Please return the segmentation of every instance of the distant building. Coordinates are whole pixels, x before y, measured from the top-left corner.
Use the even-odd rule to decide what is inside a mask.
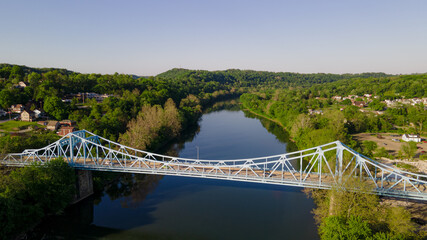
[[[29,84],[25,82],[21,81],[18,83],[18,87],[20,88],[24,88],[28,86]]]
[[[365,106],[365,102],[363,101],[354,101],[352,105],[356,106],[361,108]]]
[[[16,105],[12,105],[11,108],[10,108],[13,113],[20,113],[24,110],[24,106],[22,104],[18,104]]]
[[[46,128],[47,129],[52,131],[56,131],[59,128],[60,124],[58,121],[47,121]]]
[[[403,135],[402,136],[402,140],[407,142],[411,141],[416,142],[421,142],[421,139],[419,135],[405,134]]]
[[[321,110],[316,110],[308,109],[310,115],[316,114],[321,115],[323,115],[323,111]]]
[[[63,128],[62,126],[58,132],[59,137],[60,136],[64,136],[68,134],[69,133],[76,131],[76,128],[74,127],[67,126],[63,126]]]
[[[21,121],[33,122],[35,119],[36,118],[34,112],[30,110],[23,110],[20,116],[21,117]]]
[[[35,116],[35,118],[40,118],[44,116],[44,112],[40,110],[37,109],[33,111]]]
[[[341,101],[342,99],[342,97],[340,96],[334,96],[333,95],[332,100]]]
[[[74,97],[80,101],[84,102],[88,99],[94,99],[98,102],[101,102],[107,98],[115,95],[101,94],[91,92],[87,92],[85,93],[69,94],[65,95],[63,99],[61,100],[64,102],[71,102]]]
[[[70,126],[75,126],[76,122],[72,120],[62,120],[61,122],[60,120],[60,125],[64,126],[68,126],[72,127]]]

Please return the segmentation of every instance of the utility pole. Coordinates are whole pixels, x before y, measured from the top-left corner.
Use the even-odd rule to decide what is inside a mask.
[[[197,158],[199,161],[199,146],[196,146],[197,152]]]

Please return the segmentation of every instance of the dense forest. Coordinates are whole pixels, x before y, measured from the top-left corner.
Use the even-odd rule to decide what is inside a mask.
[[[44,111],[53,119],[59,120],[68,119],[76,121],[79,128],[88,130],[112,140],[118,140],[120,135],[125,132],[130,121],[137,117],[142,107],[146,106],[163,106],[170,98],[179,110],[179,120],[184,129],[188,124],[194,124],[200,115],[202,107],[221,99],[238,96],[243,93],[255,89],[269,89],[278,87],[287,88],[285,87],[309,86],[315,83],[324,83],[353,78],[380,76],[388,76],[382,73],[346,74],[308,74],[264,72],[244,70],[230,70],[213,72],[198,70],[174,69],[153,77],[137,78],[133,75],[119,74],[106,75],[98,74],[82,74],[63,69],[44,68],[40,69],[16,65],[0,64],[0,107],[6,109],[16,104],[22,104],[31,109],[40,109]],[[68,103],[63,102],[65,96],[84,92],[90,92],[110,95],[103,101],[87,100],[82,103],[75,99]],[[4,136],[5,140],[0,139],[0,144],[4,142],[13,143],[6,146],[2,144],[4,152],[20,150],[26,148],[21,142],[11,140],[9,136]],[[27,87],[18,87],[20,82],[26,83]],[[45,143],[55,139],[49,138]],[[38,147],[41,143],[35,143]]]

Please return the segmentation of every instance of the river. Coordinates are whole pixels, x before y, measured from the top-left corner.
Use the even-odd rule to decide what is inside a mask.
[[[262,184],[170,176],[138,175],[126,174],[110,184],[101,195],[93,197],[68,208],[62,216],[50,218],[37,227],[31,238],[38,239],[42,238],[89,239],[260,239],[318,239],[316,226],[311,212],[314,206],[313,201],[307,198],[300,188]],[[257,119],[235,107],[231,109],[223,109],[204,114],[199,123],[199,128],[195,129],[178,141],[172,144],[163,152],[189,158],[212,159],[228,159],[265,156],[284,153],[293,149],[286,134],[280,127],[270,121]]]

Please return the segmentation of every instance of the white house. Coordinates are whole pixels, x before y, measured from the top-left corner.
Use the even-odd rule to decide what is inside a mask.
[[[411,141],[416,142],[421,142],[421,139],[419,135],[405,134],[403,135],[402,136],[402,140],[407,142]]]
[[[43,113],[43,112],[37,109],[33,111],[36,119],[37,118],[38,118],[42,117]]]

